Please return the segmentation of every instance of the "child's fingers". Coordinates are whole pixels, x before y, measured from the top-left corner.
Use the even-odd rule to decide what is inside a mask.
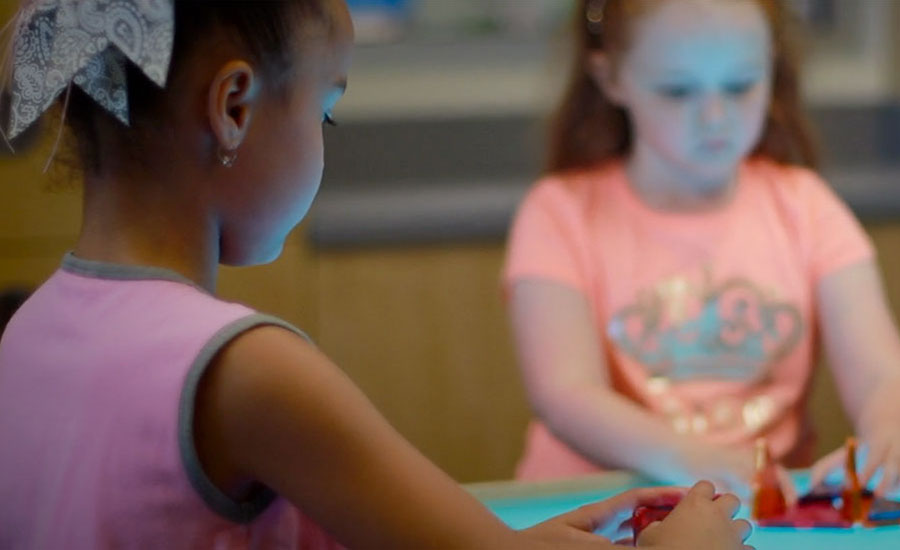
[[[710,478],[709,481],[712,482],[719,493],[734,493],[740,498],[748,498],[750,494],[749,480],[744,479],[736,472],[723,472],[721,477]]]
[[[562,515],[558,519],[571,528],[588,533],[593,533],[599,531],[603,531],[608,523],[617,519],[620,511],[616,508],[612,506],[606,501],[596,503],[582,506],[572,511]]]
[[[648,491],[637,495],[637,502],[636,506],[670,506],[679,502],[684,496],[688,489],[679,487],[669,487],[667,488],[662,488],[662,494],[653,494]],[[633,508],[617,526],[615,530],[606,531],[602,534],[610,538],[614,538],[625,535],[633,530],[634,524],[632,514]]]
[[[886,464],[884,465],[882,478],[875,490],[875,494],[879,496],[883,496],[897,489],[900,484],[900,461],[900,456],[889,455]]]
[[[845,461],[846,455],[846,450],[842,447],[830,453],[815,463],[811,470],[810,481],[810,486],[815,487],[819,485],[825,480],[828,475],[842,467]]]
[[[652,541],[656,540],[654,533],[661,525],[661,521],[654,521],[648,525],[643,529],[638,537],[634,542],[637,547],[638,543],[643,540]]]
[[[689,490],[685,496],[685,500],[712,500],[715,494],[715,487],[711,482],[703,480],[697,483]]]
[[[632,513],[633,509],[639,505],[650,505],[665,498],[680,497],[687,491],[683,488],[671,487],[656,487],[654,488],[642,488],[628,490],[603,501],[582,506],[575,510],[561,517],[566,524],[577,529],[588,532],[593,532],[599,530],[606,530],[613,525],[617,526],[620,521]]]
[[[714,501],[714,505],[728,518],[733,518],[740,508],[740,500],[735,495],[728,493],[722,495]]]
[[[710,477],[705,480],[713,485],[714,489],[714,493],[721,493],[734,492],[732,489],[732,483],[723,478],[716,478]]]
[[[867,486],[878,471],[887,461],[890,450],[890,446],[877,441],[870,444],[865,467],[860,477],[860,482],[863,487]]]
[[[637,489],[635,495],[637,499],[636,505],[649,506],[662,506],[671,505],[681,500],[690,489],[686,487],[673,486],[669,487],[661,487]]]
[[[776,468],[776,474],[784,495],[787,506],[791,507],[795,506],[798,500],[798,496],[796,487],[792,478],[788,471],[782,466],[778,465]]]
[[[742,519],[738,519],[733,521],[734,528],[738,535],[739,535],[742,542],[747,540],[752,532],[752,525],[746,520]]]

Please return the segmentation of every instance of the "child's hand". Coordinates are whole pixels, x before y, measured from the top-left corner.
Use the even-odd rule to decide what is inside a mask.
[[[893,426],[884,426],[882,430],[876,431],[867,439],[870,443],[863,443],[860,447],[861,454],[865,453],[866,459],[859,462],[866,465],[859,479],[862,487],[867,487],[880,469],[883,475],[875,490],[876,495],[883,496],[900,490],[900,423]],[[812,468],[810,480],[810,487],[817,487],[833,474],[843,474],[846,462],[846,448],[842,446],[817,461]]]
[[[642,532],[637,541],[637,547],[651,547],[675,550],[694,550],[698,549],[711,550],[745,550],[753,548],[743,544],[752,531],[748,521],[732,519],[740,507],[740,502],[734,495],[726,494],[714,500],[715,489],[711,483],[702,480],[693,487],[669,515],[661,522],[651,524]]]
[[[874,492],[880,497],[900,490],[900,401],[896,395],[900,385],[897,377],[880,381],[880,388],[868,397],[857,424],[859,429],[860,442],[857,460],[858,466],[863,468],[859,478],[862,486],[867,487],[880,472],[881,478]],[[841,447],[816,462],[812,469],[810,484],[815,486],[823,482],[830,474],[843,472],[846,462],[846,448]]]
[[[610,543],[608,539],[617,540],[630,533],[629,520],[636,506],[648,506],[673,496],[685,496],[687,489],[670,487],[650,488],[632,489],[600,502],[583,506],[571,512],[558,516],[521,532],[532,540],[552,544],[556,549],[564,541],[582,541],[588,544],[602,544],[605,549]]]
[[[880,497],[900,489],[900,401],[895,393],[898,387],[896,379],[893,383],[883,382],[883,390],[874,395],[865,409],[860,420],[860,430],[863,444],[868,450],[865,462],[865,467],[860,477],[861,485],[866,488],[876,474],[881,471],[881,479],[874,491]]]

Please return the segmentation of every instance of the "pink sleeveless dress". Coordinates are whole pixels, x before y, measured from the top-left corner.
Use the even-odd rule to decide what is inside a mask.
[[[61,267],[15,314],[0,342],[0,549],[92,548],[241,549],[327,549],[340,547],[297,509],[261,485],[247,501],[235,502],[211,483],[201,467],[192,438],[194,400],[199,381],[215,353],[240,333],[261,325],[276,325],[300,333],[283,321],[218,299],[172,271],[87,261],[68,254]]]

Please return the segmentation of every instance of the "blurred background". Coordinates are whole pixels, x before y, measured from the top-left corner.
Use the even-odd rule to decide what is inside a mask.
[[[281,258],[269,266],[223,270],[219,293],[284,318],[308,331],[322,349],[347,371],[395,426],[433,460],[461,482],[508,478],[519,455],[529,412],[514,359],[499,288],[505,232],[517,202],[541,171],[543,123],[566,77],[571,0],[351,0],[359,37],[348,93],[335,112],[339,127],[326,129],[326,176],[309,220],[292,235]],[[805,89],[824,152],[824,174],[864,222],[877,246],[892,305],[900,309],[900,55],[900,2],[893,0],[797,0],[789,2],[804,23]],[[72,246],[79,227],[78,186],[56,173],[42,174],[53,136],[36,134],[30,152],[12,156],[0,146],[0,287],[36,286],[56,268],[62,254]],[[819,452],[838,446],[849,430],[825,369],[818,369],[812,405],[820,435]],[[17,6],[10,0],[0,0],[0,21],[7,21]]]

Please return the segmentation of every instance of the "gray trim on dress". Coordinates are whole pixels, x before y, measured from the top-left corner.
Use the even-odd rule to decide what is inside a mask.
[[[276,497],[275,493],[263,485],[259,485],[254,489],[252,497],[247,500],[239,502],[232,499],[215,486],[203,470],[194,442],[194,433],[193,429],[195,402],[200,382],[208,366],[221,349],[239,335],[253,328],[261,326],[278,326],[293,332],[308,340],[307,336],[297,328],[278,318],[261,314],[254,314],[230,323],[218,331],[207,343],[198,354],[189,371],[183,387],[179,408],[179,446],[183,463],[192,486],[212,510],[224,517],[238,523],[248,523],[260,515]]]
[[[186,277],[172,270],[158,267],[117,264],[80,258],[70,251],[65,254],[61,263],[61,269],[74,274],[94,278],[113,280],[166,280],[186,284],[198,289],[207,294],[210,293]]]

